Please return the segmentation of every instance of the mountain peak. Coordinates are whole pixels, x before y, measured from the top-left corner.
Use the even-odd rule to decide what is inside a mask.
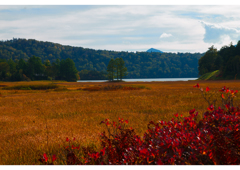
[[[152,48],[149,49],[145,52],[155,52],[164,53],[162,51]]]

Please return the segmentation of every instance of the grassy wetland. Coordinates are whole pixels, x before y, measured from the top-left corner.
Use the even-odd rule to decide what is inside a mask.
[[[209,105],[203,99],[199,90],[192,87],[198,83],[204,88],[208,86],[213,94],[224,86],[228,87],[235,90],[240,90],[240,80],[225,81],[189,81],[185,82],[181,81],[175,82],[124,82],[110,83],[106,82],[96,83],[79,83],[42,81],[22,82],[0,82],[0,135],[1,139],[0,146],[0,164],[3,165],[39,164],[38,157],[46,152],[56,154],[59,158],[61,149],[66,143],[66,137],[71,139],[76,138],[75,143],[83,146],[94,145],[98,148],[99,139],[98,141],[99,134],[105,130],[105,126],[99,124],[104,119],[116,120],[120,117],[129,121],[128,126],[133,127],[140,136],[144,134],[150,121],[166,120],[170,120],[176,112],[185,116],[189,115],[189,110],[195,108],[199,113],[200,118]],[[235,100],[237,106],[239,106],[240,98],[238,94]]]

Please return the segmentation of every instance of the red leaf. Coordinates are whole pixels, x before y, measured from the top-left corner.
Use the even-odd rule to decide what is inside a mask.
[[[207,92],[211,89],[209,87],[206,87],[206,92]]]
[[[143,154],[147,154],[148,152],[149,151],[145,148],[139,151],[141,152],[139,153]]]
[[[157,162],[157,165],[164,165],[161,160],[160,158]]]
[[[102,150],[101,148],[102,155],[105,155],[105,148],[103,148]]]
[[[208,156],[210,157],[211,160],[213,158],[212,153],[211,151]]]
[[[224,100],[225,97],[222,93],[222,97]]]
[[[199,88],[200,87],[198,83],[194,86],[192,87],[196,87]]]
[[[214,110],[214,106],[212,105],[207,108],[209,111],[213,111]]]
[[[225,85],[221,90],[218,90],[224,92],[226,89]]]
[[[54,156],[53,154],[52,158],[52,162],[53,162],[57,159],[55,154]]]
[[[195,111],[195,109],[193,109],[189,111],[189,114],[192,115]]]
[[[69,142],[70,141],[68,137],[66,138],[66,142]]]
[[[44,152],[43,156],[45,160],[46,163],[48,160],[47,154],[45,153]]]

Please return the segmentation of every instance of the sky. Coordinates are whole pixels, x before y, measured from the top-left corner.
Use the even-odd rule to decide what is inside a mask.
[[[116,5],[108,2],[100,4],[96,1],[87,5],[80,5],[76,2],[71,4],[65,5],[65,3],[49,3],[43,2],[44,4],[32,4],[28,2],[21,4],[7,2],[9,4],[0,4],[0,40],[9,40],[15,38],[35,39],[41,41],[45,41],[79,47],[104,50],[121,51],[145,51],[150,48],[154,48],[166,52],[206,52],[213,44],[218,50],[222,47],[231,43],[236,44],[240,39],[240,5],[188,5],[188,2],[183,5],[179,5],[171,4],[171,5],[152,3],[146,5],[145,3],[127,3],[126,0],[123,6],[120,2]]]

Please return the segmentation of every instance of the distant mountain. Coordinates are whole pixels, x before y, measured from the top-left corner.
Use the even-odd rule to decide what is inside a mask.
[[[164,53],[162,51],[152,48],[149,49],[145,52],[155,52]]]

